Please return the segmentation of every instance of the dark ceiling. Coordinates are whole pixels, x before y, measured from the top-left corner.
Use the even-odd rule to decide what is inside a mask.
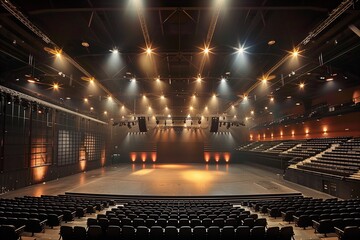
[[[30,30],[4,8],[0,8],[0,77],[3,84],[89,114],[99,114],[106,110],[112,118],[130,114],[143,115],[209,115],[230,113],[231,105],[239,103],[244,93],[249,94],[249,99],[258,107],[270,97],[281,100],[291,95],[301,101],[315,97],[328,78],[333,77],[341,88],[359,85],[360,39],[355,30],[360,28],[359,2],[354,0],[353,5],[322,31],[306,45],[298,45],[338,7],[342,1],[310,0],[295,1],[281,0],[221,0],[185,1],[105,0],[99,1],[89,0],[63,1],[45,0],[41,1],[11,0],[12,4],[28,18],[30,22],[44,33],[53,42],[48,44]],[[90,82],[82,79],[86,74],[78,69],[64,56],[58,58],[44,50],[44,46],[53,49],[58,47],[106,88],[93,87]],[[295,59],[288,59],[270,74],[274,79],[249,91],[261,78],[297,45],[301,54]],[[305,83],[306,91],[299,92],[298,85],[301,81]],[[152,54],[145,54],[147,42],[153,50]],[[110,94],[117,103],[111,104],[106,99]],[[204,55],[203,48],[209,43],[210,52]],[[236,53],[240,45],[246,49],[243,54]],[[60,85],[59,91],[52,88],[53,82]],[[37,83],[28,83],[29,78],[35,79]],[[239,108],[237,115],[246,116]],[[120,53],[109,52],[116,47]],[[196,78],[200,74],[202,79],[200,84]],[[123,103],[127,110],[120,110]],[[148,34],[144,36],[144,25]],[[268,44],[271,40],[276,42],[272,45]],[[81,43],[89,43],[85,48]],[[222,76],[228,80],[221,81]],[[158,76],[161,82],[155,81]]]

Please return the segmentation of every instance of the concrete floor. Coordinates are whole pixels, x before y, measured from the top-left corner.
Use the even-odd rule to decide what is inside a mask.
[[[131,195],[151,195],[174,196],[244,195],[251,194],[258,194],[287,193],[302,192],[304,195],[319,198],[329,198],[329,195],[309,189],[305,187],[282,180],[282,171],[261,166],[240,164],[218,165],[190,164],[143,164],[145,165],[125,164],[106,167],[66,177],[61,179],[27,187],[3,194],[1,197],[8,198],[19,196],[29,195],[34,196],[63,194],[67,192]]]

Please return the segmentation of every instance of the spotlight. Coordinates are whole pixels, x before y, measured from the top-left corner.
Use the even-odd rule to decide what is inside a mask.
[[[117,48],[113,48],[115,49],[109,50],[109,51],[115,54],[117,54],[119,52]]]
[[[156,77],[156,82],[158,82],[159,84],[160,80],[160,77],[158,77],[157,79]]]
[[[294,49],[291,54],[292,54],[293,57],[297,57],[299,53],[298,49]]]
[[[221,77],[221,82],[225,82],[227,80],[223,77]]]
[[[244,48],[242,47],[240,47],[237,52],[239,53],[237,54],[243,54],[244,52]]]
[[[146,52],[149,56],[152,52],[152,49],[148,47],[146,50]]]
[[[86,98],[84,98],[84,102],[88,102],[88,99]]]
[[[104,115],[107,115],[107,111],[104,111]]]
[[[208,49],[210,48],[206,47],[204,49],[204,54],[208,54],[210,50]]]
[[[304,89],[305,85],[304,83],[300,83],[299,85],[300,89]]]
[[[161,99],[164,99],[165,98],[164,95],[161,95]]]
[[[201,83],[201,77],[199,75],[197,78],[197,82],[200,83]]]
[[[246,95],[244,95],[244,100],[248,100],[248,96]]]
[[[274,97],[271,97],[270,100],[272,102],[274,102]]]
[[[56,90],[60,89],[59,88],[59,85],[56,83],[53,84],[53,89]]]

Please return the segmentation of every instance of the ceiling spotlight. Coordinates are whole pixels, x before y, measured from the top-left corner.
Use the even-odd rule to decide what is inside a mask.
[[[117,48],[114,48],[110,50],[109,51],[115,54],[119,52]]]
[[[26,80],[30,83],[35,83],[35,80],[31,79]]]
[[[252,115],[254,115],[254,111],[252,109],[251,114]]]
[[[84,102],[88,102],[88,99],[86,98],[84,98]]]
[[[221,77],[221,82],[225,82],[227,80],[223,77]]]
[[[93,110],[95,109],[92,107],[90,107],[91,112]]]
[[[151,54],[152,53],[152,49],[148,47],[146,50],[146,52],[147,54]]]
[[[196,97],[195,93],[193,96],[193,99],[197,98]]]
[[[291,54],[292,54],[293,57],[297,57],[299,53],[298,49],[294,49]]]
[[[274,97],[271,97],[270,100],[272,103],[274,101]]]
[[[208,108],[209,107],[205,106],[205,110],[208,110]]]
[[[130,80],[130,82],[135,82],[136,80],[135,76],[134,78],[133,76]]]
[[[108,96],[108,100],[111,101],[112,100],[112,96]]]
[[[214,95],[211,97],[216,98],[216,94],[212,94]]]
[[[59,88],[59,85],[56,83],[53,84],[53,89],[56,90],[60,89]]]
[[[204,49],[204,54],[208,54],[210,50],[208,49],[210,48],[206,47]]]
[[[168,107],[166,105],[165,110],[168,110]]]
[[[150,111],[152,109],[150,105],[148,108]]]
[[[171,116],[172,115],[168,114],[168,118],[171,118]]]
[[[157,77],[156,80],[156,82],[160,82],[160,77]]]
[[[300,89],[304,89],[305,85],[304,83],[300,83],[299,85]]]
[[[244,49],[243,47],[240,47],[237,52],[239,53],[237,54],[243,54],[245,50]]]
[[[197,82],[199,82],[200,83],[202,79],[201,78],[199,75],[197,78]]]
[[[248,96],[246,95],[244,95],[244,100],[248,100]]]
[[[164,99],[165,98],[164,95],[161,95],[161,99]]]
[[[191,118],[190,113],[189,115],[188,113],[187,118]]]
[[[107,111],[104,111],[104,115],[107,115]]]
[[[120,108],[124,109],[126,107],[124,105]]]
[[[55,56],[59,58],[60,57],[62,56],[62,50],[56,50],[55,52]]]
[[[85,41],[84,41],[80,44],[84,47],[89,47],[89,43]]]
[[[190,110],[193,110],[193,106],[190,106]]]
[[[143,99],[146,99],[146,95],[144,93],[143,95]]]
[[[268,42],[269,47],[270,46],[275,44],[277,42],[275,40],[271,40],[269,41]]]

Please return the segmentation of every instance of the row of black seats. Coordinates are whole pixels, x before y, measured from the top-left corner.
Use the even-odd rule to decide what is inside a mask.
[[[47,220],[41,220],[34,218],[9,218],[1,217],[0,220],[0,225],[11,225],[15,227],[17,229],[21,229],[24,227],[23,231],[30,232],[34,235],[34,233],[43,232],[45,231],[45,227]],[[2,239],[1,236],[0,234],[0,239]]]
[[[1,225],[0,223],[0,233],[1,239],[8,240],[17,240],[21,239],[21,233],[24,231],[25,227],[26,226],[22,226],[17,228],[15,226],[11,225]]]
[[[109,218],[111,219],[103,218],[96,219],[94,218],[87,218],[87,226],[96,225],[100,225],[104,230],[110,225],[115,225],[121,227],[127,225],[136,227],[140,226],[144,226],[148,227],[157,226],[163,227],[170,226],[179,227],[184,226],[188,226],[192,227],[201,226],[208,228],[212,226],[217,226],[221,228],[225,226],[231,226],[235,227],[242,226],[247,226],[250,228],[257,226],[267,226],[267,222],[266,218],[256,218],[258,219],[250,218],[245,218],[244,220],[238,221],[234,218],[226,218],[228,219],[220,218],[216,218],[213,220],[209,218],[205,218],[201,220],[197,218],[195,219],[184,218],[182,219],[168,219],[168,220],[160,218],[156,220],[149,218],[145,220],[141,218],[136,218],[132,220],[129,218],[124,218],[120,220],[119,218]]]
[[[75,239],[80,240],[118,240],[122,239],[131,240],[200,240],[233,240],[237,239],[246,240],[291,240],[294,235],[293,228],[290,226],[282,227],[280,230],[279,227],[272,227],[267,229],[261,226],[258,226],[251,229],[249,227],[243,226],[235,228],[231,226],[227,226],[221,229],[221,228],[213,226],[209,228],[199,226],[192,228],[185,226],[178,228],[170,226],[163,228],[159,226],[154,226],[150,228],[142,226],[135,228],[132,226],[124,226],[121,228],[118,226],[109,226],[106,232],[103,232],[101,226],[91,226],[87,229],[80,227],[61,226],[60,233],[63,240],[71,240]]]
[[[325,236],[329,233],[333,233],[335,232],[335,228],[342,229],[340,230],[344,229],[349,226],[355,226],[359,227],[360,225],[360,218],[352,219],[354,218],[348,218],[342,219],[338,218],[340,219],[324,219],[319,221],[313,220],[312,221],[312,225],[316,233],[320,233],[325,235]]]

